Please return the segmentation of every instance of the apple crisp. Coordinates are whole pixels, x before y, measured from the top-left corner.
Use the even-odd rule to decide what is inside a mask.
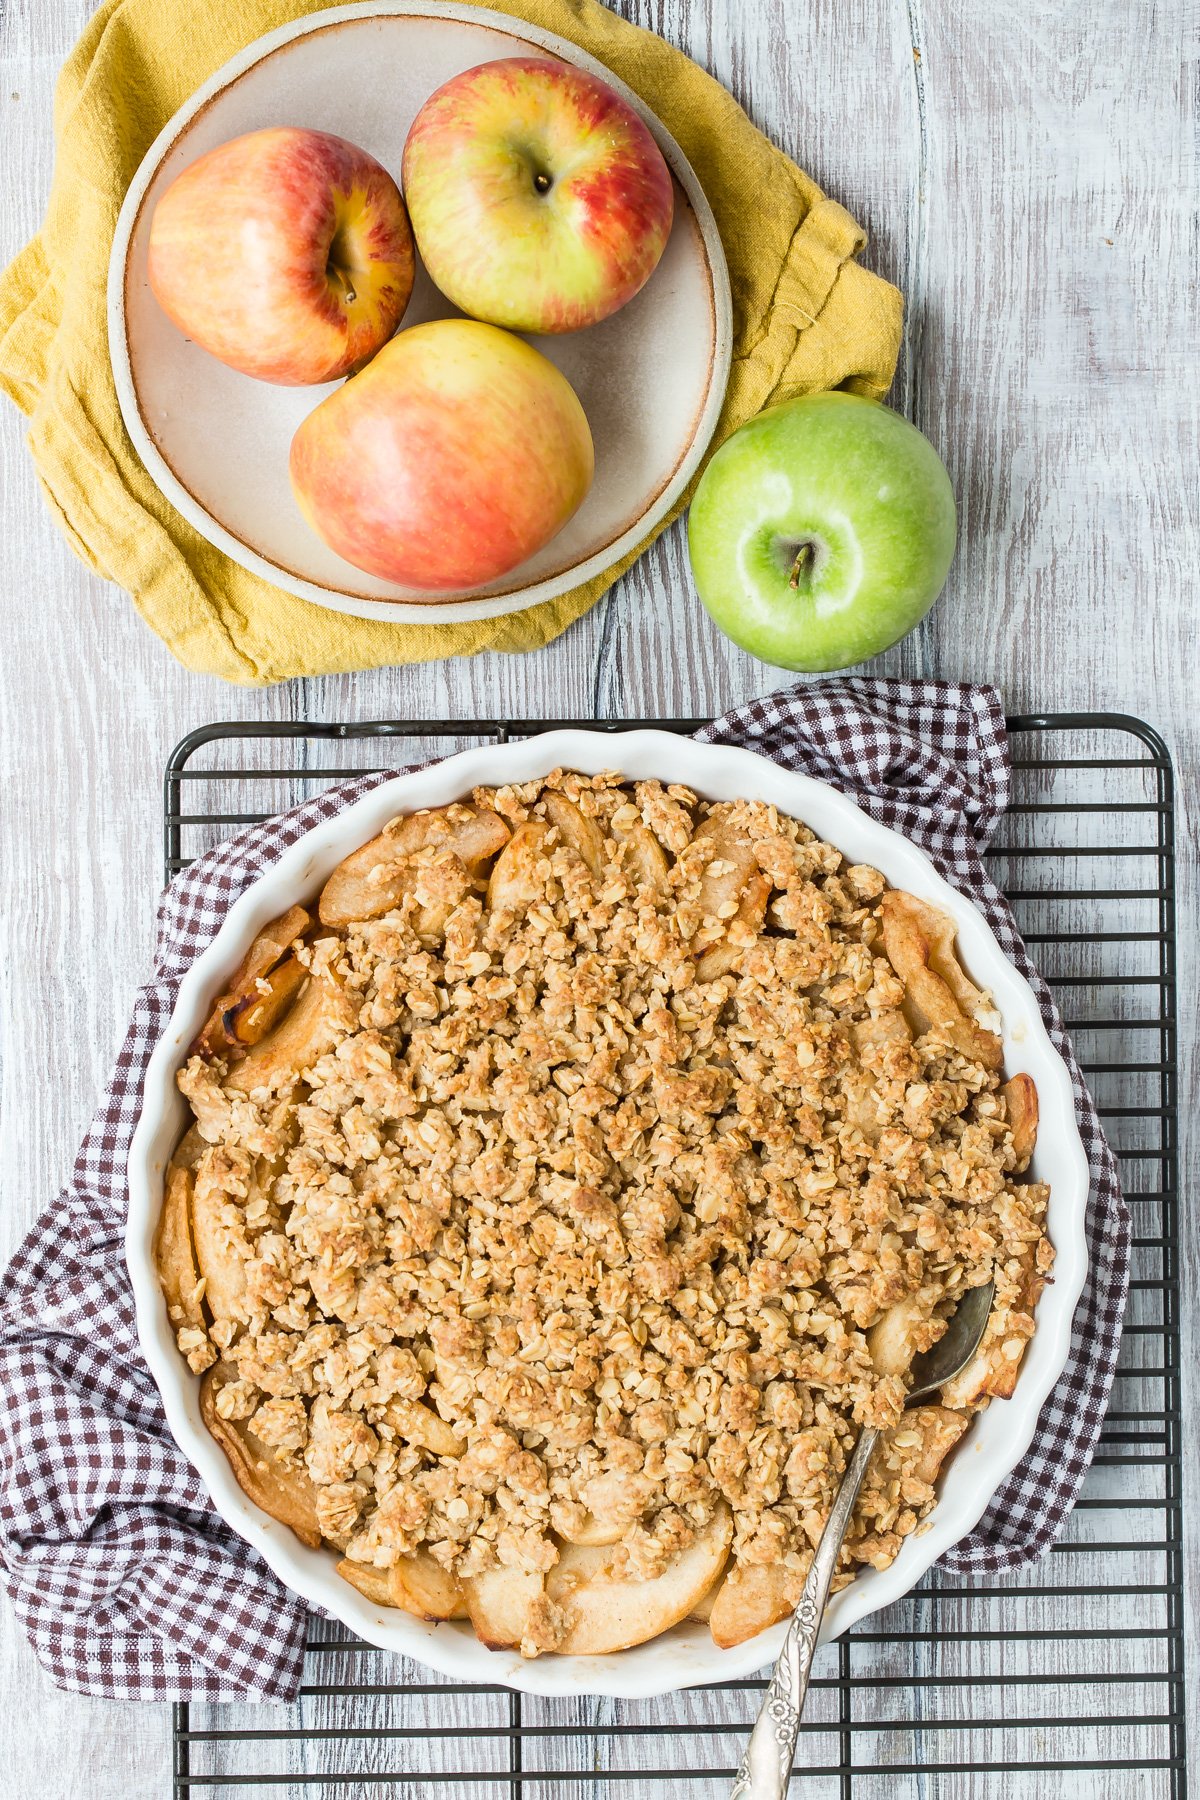
[[[762,802],[705,802],[684,787],[559,771],[543,781],[475,791],[472,803],[401,817],[332,873],[314,913],[298,905],[257,938],[177,1078],[195,1116],[171,1166],[158,1243],[159,1270],[181,1353],[203,1381],[203,1414],[247,1493],[311,1544],[336,1548],[341,1572],[373,1600],[432,1618],[469,1616],[483,1640],[525,1652],[610,1650],[643,1640],[692,1613],[725,1645],[750,1637],[793,1607],[859,1429],[886,1430],[841,1555],[839,1586],[863,1564],[884,1569],[934,1505],[937,1471],[977,1409],[1012,1392],[1052,1250],[1043,1230],[1048,1189],[1023,1179],[1036,1133],[1036,1093],[1027,1075],[1004,1080],[995,1018],[956,960],[952,922]],[[964,1290],[995,1280],[994,1310],[976,1360],[931,1404],[904,1410],[911,1357],[935,1343]]]

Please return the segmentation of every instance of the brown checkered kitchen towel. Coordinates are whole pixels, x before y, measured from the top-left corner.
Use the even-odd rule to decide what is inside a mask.
[[[123,1699],[289,1699],[300,1681],[306,1610],[214,1512],[199,1480],[167,1432],[156,1389],[140,1358],[123,1255],[126,1158],[150,1050],[167,1023],[183,971],[214,936],[231,901],[302,833],[385,777],[354,780],[224,843],[179,876],[162,900],[154,973],[139,994],[110,1087],[80,1152],[70,1184],[36,1224],[0,1284],[0,1549],[8,1591],[42,1663],[61,1686],[90,1695]],[[867,812],[921,845],[952,883],[981,906],[1006,953],[1034,984],[1050,1034],[1075,1077],[1077,1113],[1093,1176],[1087,1223],[1092,1270],[1075,1319],[1070,1364],[1044,1407],[1034,1446],[998,1493],[978,1528],[942,1560],[957,1574],[1015,1569],[1039,1557],[1061,1530],[1093,1453],[1115,1366],[1127,1283],[1129,1226],[1114,1164],[1049,992],[1029,961],[1006,904],[986,874],[980,855],[1008,802],[1009,768],[1003,713],[994,690],[936,683],[889,683],[850,679],[781,692],[716,721],[701,737],[740,743],[849,792]]]

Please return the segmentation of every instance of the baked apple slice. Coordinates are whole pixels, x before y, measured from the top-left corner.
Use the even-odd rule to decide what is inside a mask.
[[[888,1435],[892,1442],[915,1431],[919,1440],[917,1446],[905,1446],[904,1470],[905,1474],[930,1485],[934,1484],[947,1457],[972,1423],[971,1414],[943,1405],[917,1406],[905,1412],[900,1422]]]
[[[920,1292],[908,1296],[892,1305],[866,1332],[867,1349],[876,1372],[883,1376],[902,1375],[908,1370],[917,1351],[913,1334],[918,1325],[924,1323],[927,1315],[921,1304]]]
[[[336,1572],[373,1604],[383,1607],[391,1607],[395,1604],[391,1597],[390,1570],[377,1569],[374,1565],[342,1559],[336,1564]]]
[[[544,1577],[539,1573],[499,1567],[463,1581],[462,1590],[469,1618],[478,1638],[489,1648],[519,1648],[527,1632],[533,1606],[544,1597]]]
[[[600,881],[604,867],[604,836],[595,822],[584,815],[577,805],[555,790],[543,794],[543,803],[547,821],[558,830],[561,841],[580,856],[595,880]]]
[[[383,1417],[407,1442],[443,1457],[460,1457],[466,1447],[449,1425],[431,1408],[418,1401],[399,1397],[388,1401]]]
[[[702,953],[697,962],[697,978],[703,981],[713,980],[730,970],[749,938],[757,937],[762,929],[773,885],[770,876],[757,870],[749,878],[743,890],[734,916],[728,921],[723,938]],[[731,933],[733,926],[740,928]]]
[[[849,1028],[853,1045],[860,1058],[865,1052],[883,1049],[890,1043],[912,1043],[912,1032],[902,1011],[898,1009],[886,1009],[866,1019],[852,1023]]]
[[[904,1013],[916,1037],[937,1027],[961,1054],[991,1069],[998,1068],[1003,1057],[1000,1037],[977,1022],[984,998],[962,970],[955,953],[955,924],[948,915],[909,894],[892,889],[879,902],[884,952],[905,989]]]
[[[287,1011],[308,977],[308,971],[295,955],[288,955],[268,974],[259,978],[254,990],[228,1009],[224,1016],[224,1024],[232,1046],[248,1046],[260,1041]]]
[[[346,858],[330,875],[320,896],[318,910],[321,923],[334,929],[378,917],[398,906],[414,884],[417,869],[413,859],[421,852],[434,850],[452,852],[472,875],[478,873],[509,841],[509,828],[496,813],[459,803],[411,814],[390,822],[385,831]]]
[[[317,1516],[315,1487],[305,1470],[281,1464],[244,1421],[224,1420],[217,1411],[216,1396],[232,1375],[226,1366],[216,1363],[201,1382],[200,1409],[205,1426],[224,1451],[240,1488],[253,1503],[292,1531],[307,1547],[318,1548],[322,1541]]]
[[[719,936],[751,877],[759,869],[752,842],[745,833],[735,828],[719,809],[714,809],[696,835],[693,845],[703,842],[711,843],[712,853],[700,876],[697,898],[699,907],[702,934],[706,931],[711,939]]]
[[[731,1648],[761,1633],[793,1611],[803,1586],[804,1576],[775,1565],[735,1565],[725,1577],[713,1600],[709,1621],[711,1637],[719,1648]]]
[[[264,1038],[249,1047],[243,1057],[231,1067],[224,1084],[226,1088],[245,1095],[259,1090],[278,1091],[296,1084],[308,1069],[357,1026],[357,1008],[330,973],[311,974],[287,1013]]]
[[[1028,1338],[1008,1329],[1011,1312],[1032,1316],[1044,1285],[1044,1274],[1038,1270],[1038,1245],[1035,1241],[1023,1247],[1018,1258],[1020,1269],[1018,1292],[1013,1306],[998,1305],[994,1307],[978,1351],[966,1368],[940,1391],[944,1405],[955,1408],[976,1406],[989,1398],[1010,1398],[1014,1389]]]
[[[197,1121],[193,1120],[175,1150],[171,1160],[171,1167],[194,1173],[196,1167],[209,1147],[210,1140],[205,1138]]]
[[[246,1265],[251,1250],[245,1234],[243,1203],[235,1203],[205,1162],[198,1168],[191,1193],[191,1228],[196,1260],[204,1283],[204,1302],[213,1320],[239,1324],[246,1321]]]
[[[546,896],[546,878],[544,868],[549,827],[541,821],[531,820],[519,825],[499,854],[492,869],[487,890],[487,906],[490,911],[506,911],[517,915]]]
[[[400,1558],[390,1569],[378,1569],[372,1565],[344,1559],[337,1564],[337,1572],[374,1604],[394,1608],[430,1621],[464,1618],[468,1617],[461,1587],[454,1576],[442,1568],[428,1551],[422,1549]]]
[[[614,820],[611,833],[618,846],[623,870],[630,877],[636,892],[649,891],[657,899],[665,899],[669,892],[669,873],[666,855],[654,834],[639,820],[624,824]]]
[[[690,1619],[703,1623],[709,1623],[718,1594],[725,1579],[728,1566],[728,1553],[709,1588],[694,1605],[688,1615]]]
[[[599,1518],[587,1509],[575,1505],[552,1503],[550,1510],[551,1523],[556,1533],[565,1543],[587,1547],[610,1546],[620,1542],[628,1529],[628,1524]]]
[[[203,1330],[204,1320],[200,1298],[202,1278],[193,1240],[191,1218],[193,1179],[191,1172],[173,1163],[168,1169],[163,1203],[152,1249],[171,1324],[178,1330],[182,1326]]]
[[[660,1576],[642,1581],[617,1578],[613,1570],[614,1551],[609,1547],[567,1545],[546,1578],[546,1593],[551,1602],[566,1611],[567,1629],[555,1648],[567,1655],[601,1655],[630,1647],[662,1634],[688,1615],[707,1594],[727,1559],[732,1533],[732,1518],[723,1505],[691,1545],[673,1557]]]
[[[419,1549],[414,1553],[403,1556],[388,1570],[390,1601],[392,1605],[417,1617],[433,1621],[468,1617],[463,1591],[455,1576],[441,1566],[427,1550]]]
[[[1019,1074],[1010,1078],[999,1090],[1005,1100],[1016,1162],[1015,1169],[1018,1174],[1026,1169],[1035,1150],[1039,1120],[1039,1107],[1036,1085],[1028,1074]]]
[[[283,1010],[299,985],[304,972],[294,959],[291,973],[277,982],[272,975],[314,923],[311,915],[304,907],[294,906],[259,932],[225,992],[216,1000],[212,1014],[192,1046],[193,1051],[208,1058],[222,1056],[238,1046],[256,1041]],[[268,981],[269,993],[264,994],[258,983]],[[278,991],[279,999],[273,1010],[273,997]],[[249,1010],[255,1014],[253,1019],[245,1017]]]
[[[690,945],[697,960],[697,979],[711,981],[730,969],[747,937],[761,930],[773,883],[759,868],[751,836],[731,823],[725,811],[715,807],[693,843],[708,841],[712,846],[712,854],[700,877],[696,899],[700,923]],[[729,929],[735,921],[744,928],[730,940]]]

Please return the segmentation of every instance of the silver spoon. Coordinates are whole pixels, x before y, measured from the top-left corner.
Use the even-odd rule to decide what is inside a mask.
[[[794,1760],[800,1722],[821,1624],[839,1554],[868,1466],[882,1433],[876,1428],[866,1428],[860,1435],[815,1554],[731,1792],[730,1800],[785,1800]],[[994,1295],[994,1283],[969,1290],[949,1319],[945,1333],[936,1345],[914,1359],[906,1406],[924,1400],[960,1373],[973,1358],[986,1328]]]

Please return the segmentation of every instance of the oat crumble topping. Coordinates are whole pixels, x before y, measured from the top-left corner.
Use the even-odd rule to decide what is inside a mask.
[[[236,1049],[192,1056],[178,1079],[197,1120],[179,1155],[190,1172],[199,1287],[177,1312],[179,1346],[196,1372],[220,1365],[216,1410],[313,1483],[319,1534],[354,1563],[384,1570],[420,1547],[460,1581],[499,1566],[543,1574],[590,1529],[604,1533],[618,1577],[652,1579],[726,1506],[737,1567],[782,1566],[799,1586],[860,1427],[892,1428],[856,1511],[838,1582],[863,1563],[885,1568],[936,1500],[925,1437],[904,1418],[905,1374],[879,1370],[867,1333],[900,1302],[907,1306],[910,1351],[929,1347],[964,1289],[996,1279],[989,1366],[1019,1362],[1051,1251],[1042,1231],[1048,1190],[1023,1181],[999,1060],[944,1025],[913,1026],[904,983],[883,947],[885,880],[766,804],[707,804],[683,787],[559,772],[545,781],[476,791],[475,809],[499,815],[521,851],[495,876],[436,843],[411,853],[406,888],[383,915],[309,932],[294,954],[328,999],[317,1056],[303,1065]],[[528,1650],[554,1648],[563,1626],[547,1603]],[[963,1407],[1006,1389],[975,1385]]]

